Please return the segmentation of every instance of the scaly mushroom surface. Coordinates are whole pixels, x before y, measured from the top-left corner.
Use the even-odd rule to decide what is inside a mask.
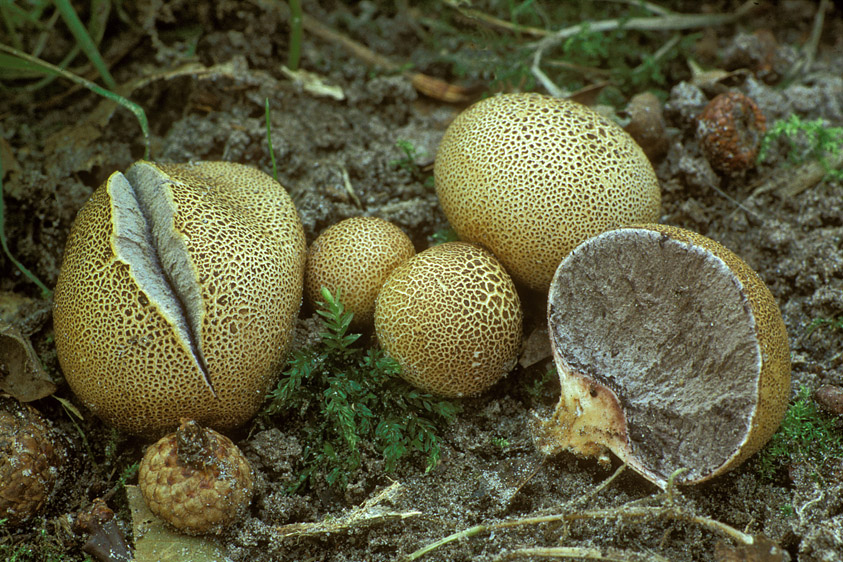
[[[177,426],[181,418],[188,417],[215,428],[230,428],[244,423],[254,415],[282,369],[302,298],[305,251],[303,230],[293,203],[283,187],[263,172],[235,163],[158,164],[141,160],[124,173],[115,172],[80,210],[69,236],[55,294],[54,320],[58,357],[68,383],[83,402],[108,423],[134,434],[158,435]]]
[[[511,370],[515,363],[522,335],[522,310],[518,294],[510,277],[491,253],[477,246],[462,242],[449,242],[428,249],[411,258],[395,269],[384,284],[376,301],[374,325],[377,336],[385,352],[401,364],[401,376],[412,384],[426,391],[445,397],[461,397],[482,393]]]
[[[392,270],[415,254],[414,246],[408,236],[396,225],[377,217],[351,217],[331,226],[321,233],[309,248],[305,278],[305,294],[312,306],[322,300],[321,290],[324,286],[334,295],[340,292],[340,299],[346,310],[354,314],[352,326],[356,328],[372,325],[375,301],[382,285]]]

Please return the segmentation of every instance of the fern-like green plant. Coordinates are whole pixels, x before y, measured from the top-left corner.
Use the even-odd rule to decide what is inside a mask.
[[[776,121],[767,132],[763,138],[758,158],[759,162],[764,161],[771,152],[772,148],[783,142],[787,146],[786,153],[788,162],[792,165],[799,165],[808,161],[815,160],[819,162],[830,178],[837,179],[843,179],[843,170],[836,169],[831,165],[831,161],[835,160],[843,147],[843,127],[835,127],[829,126],[821,119],[810,121],[804,121],[795,114],[791,114],[788,119]]]
[[[457,405],[421,392],[399,379],[400,365],[377,349],[365,349],[355,345],[360,335],[348,331],[353,314],[345,310],[339,298],[323,287],[318,312],[324,322],[325,330],[320,333],[321,341],[311,349],[294,351],[288,366],[277,386],[270,394],[270,402],[264,413],[269,416],[292,412],[307,416],[308,422],[303,440],[306,445],[301,460],[303,468],[290,490],[295,492],[317,474],[322,474],[329,484],[345,487],[352,473],[360,467],[364,450],[373,451],[382,455],[386,472],[395,470],[400,460],[410,453],[419,453],[427,456],[426,470],[431,470],[439,461],[441,449],[437,433],[442,425],[453,420],[457,412]]]

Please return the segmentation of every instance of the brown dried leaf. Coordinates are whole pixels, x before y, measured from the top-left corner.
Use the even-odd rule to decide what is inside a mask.
[[[17,327],[4,321],[0,320],[0,389],[22,402],[27,402],[46,397],[56,391],[56,386],[44,371],[37,355],[31,345],[29,339],[21,334]]]

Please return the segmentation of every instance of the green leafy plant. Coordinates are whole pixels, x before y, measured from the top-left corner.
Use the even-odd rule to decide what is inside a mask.
[[[450,227],[447,227],[442,229],[438,230],[431,235],[431,240],[433,245],[437,245],[448,242],[458,241],[459,237],[454,229]]]
[[[760,455],[760,471],[762,476],[769,479],[773,477],[777,470],[786,465],[804,463],[809,464],[818,478],[830,460],[843,458],[843,434],[838,419],[821,411],[811,396],[811,392],[805,385],[799,388],[795,402],[789,407],[779,429]]]
[[[829,177],[836,179],[843,179],[843,170],[833,167],[832,162],[838,157],[843,146],[843,127],[830,127],[821,119],[810,121],[805,121],[793,113],[785,120],[776,121],[767,132],[763,138],[758,158],[759,162],[764,161],[768,156],[773,148],[781,143],[785,143],[787,148],[787,159],[791,165],[799,165],[812,160],[818,161],[823,167]]]
[[[347,332],[353,315],[345,310],[339,299],[324,288],[318,314],[323,318],[325,330],[320,333],[321,342],[313,348],[294,352],[288,366],[276,388],[270,394],[271,401],[264,413],[270,416],[285,412],[297,412],[308,417],[304,450],[301,461],[304,468],[290,490],[296,491],[317,474],[322,474],[330,485],[347,486],[351,473],[360,467],[364,450],[382,455],[386,472],[394,471],[400,459],[410,453],[421,453],[427,456],[426,470],[431,470],[439,461],[441,449],[437,431],[442,425],[454,419],[458,409],[453,403],[435,398],[411,387],[398,377],[400,365],[377,349],[364,349],[354,345],[361,335]]]
[[[806,329],[805,336],[809,335],[818,329],[825,328],[829,328],[833,330],[843,330],[843,315],[836,318],[815,318]]]
[[[401,168],[415,176],[420,175],[421,171],[417,161],[422,155],[411,141],[404,139],[398,139],[395,144],[405,155],[401,158],[390,161],[390,166]]]

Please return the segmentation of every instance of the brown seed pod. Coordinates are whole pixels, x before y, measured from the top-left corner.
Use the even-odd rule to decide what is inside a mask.
[[[451,242],[428,248],[394,269],[378,295],[375,310],[375,331],[384,350],[402,366],[402,378],[425,391],[448,397],[459,397],[477,394],[487,389],[507,373],[515,364],[522,334],[522,312],[519,297],[509,276],[492,254],[475,245],[462,242]]]
[[[0,519],[8,519],[10,524],[15,525],[40,512],[49,501],[60,478],[62,468],[66,459],[63,447],[59,443],[51,426],[34,408],[21,404],[9,397],[0,396]]]
[[[309,248],[305,278],[305,293],[311,305],[323,300],[320,289],[325,286],[335,296],[340,291],[340,299],[346,310],[354,314],[352,325],[357,328],[372,324],[375,300],[382,285],[393,269],[414,255],[415,251],[411,240],[399,227],[379,217],[352,217],[335,224],[321,233]]]
[[[194,421],[184,420],[177,431],[162,438],[148,448],[141,462],[139,472],[139,487],[148,506],[153,513],[185,534],[218,534],[244,515],[251,500],[254,481],[250,464],[238,447],[228,438],[211,429],[204,428]]]
[[[715,96],[705,107],[697,120],[697,133],[702,151],[714,170],[727,174],[742,172],[755,166],[763,135],[766,131],[766,118],[753,100],[742,93],[733,91]]]
[[[539,428],[539,445],[546,453],[565,449],[588,456],[604,456],[607,448],[649,480],[664,488],[674,471],[686,469],[675,481],[686,484],[701,482],[733,468],[764,446],[783,419],[790,393],[790,364],[788,340],[781,314],[769,289],[749,266],[725,247],[696,233],[674,227],[654,224],[621,228],[598,235],[576,248],[558,267],[548,297],[548,326],[563,393],[555,414]]]
[[[631,223],[657,221],[660,210],[660,190],[658,180],[648,158],[628,133],[613,122],[587,107],[574,102],[533,93],[494,96],[478,102],[461,113],[448,128],[438,148],[435,163],[435,189],[446,217],[462,241],[481,244],[492,252],[516,282],[538,291],[546,291],[557,265],[568,252],[584,240],[607,229]]]

